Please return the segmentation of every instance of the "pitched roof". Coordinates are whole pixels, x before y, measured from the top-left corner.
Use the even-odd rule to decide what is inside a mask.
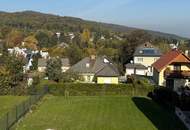
[[[46,67],[47,65],[47,63],[48,59],[45,59],[42,58],[38,59],[38,67]],[[67,58],[63,58],[61,59],[62,65],[62,66],[69,67],[70,65],[69,59]]]
[[[159,49],[155,47],[150,43],[148,42],[149,43],[145,43],[137,47],[134,53],[134,56],[145,56],[158,57],[162,55],[162,54]]]
[[[70,62],[68,58],[63,58],[61,59],[62,65],[62,66],[69,67],[70,66]]]
[[[140,69],[146,69],[148,68],[141,64],[133,64],[129,63],[124,66],[129,69],[135,69],[133,68]]]
[[[112,76],[116,77],[119,76],[119,73],[117,69],[116,70],[112,64],[108,64],[106,65],[94,75],[99,76],[107,77]]]
[[[80,73],[92,73],[96,75],[96,74],[101,72],[101,75],[108,76],[112,76],[119,75],[119,73],[117,69],[117,67],[115,67],[111,61],[105,56],[100,56],[93,59],[89,57],[87,57],[83,59],[74,65],[70,68],[70,71],[72,71]]]
[[[174,49],[170,51],[164,55],[154,63],[152,65],[156,70],[160,72],[164,67],[170,64],[175,61],[176,62],[190,62],[190,59],[181,52],[179,50],[175,49]]]

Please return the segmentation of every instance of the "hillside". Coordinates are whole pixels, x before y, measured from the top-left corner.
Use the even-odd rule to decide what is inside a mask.
[[[6,26],[10,27],[17,28],[30,31],[30,30],[34,31],[42,29],[47,29],[53,31],[64,31],[68,32],[71,31],[76,32],[81,31],[82,28],[87,27],[95,31],[102,31],[109,30],[115,32],[129,33],[134,30],[136,30],[139,28],[133,28],[125,26],[112,24],[103,23],[91,21],[84,20],[79,18],[69,17],[63,17],[55,15],[50,14],[46,14],[38,12],[30,11],[25,11],[23,12],[8,13],[6,12],[0,12],[0,28]],[[158,37],[162,37],[170,39],[187,39],[173,34],[170,34],[159,32],[148,30],[144,30],[146,31],[153,36]]]

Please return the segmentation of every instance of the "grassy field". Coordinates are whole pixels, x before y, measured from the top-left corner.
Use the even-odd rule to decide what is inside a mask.
[[[0,117],[3,115],[16,105],[26,99],[26,97],[22,96],[0,96]]]
[[[155,129],[164,130],[181,130],[185,129],[182,123],[175,117],[173,113],[167,111],[160,107],[149,99],[142,97],[128,97],[124,96],[90,97],[70,97],[66,99],[65,97],[47,96],[43,100],[39,106],[32,112],[26,115],[26,116],[16,127],[17,130],[44,130],[48,129],[59,130],[157,130]]]

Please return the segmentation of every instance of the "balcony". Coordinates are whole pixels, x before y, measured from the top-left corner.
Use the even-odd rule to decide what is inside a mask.
[[[190,71],[165,71],[164,74],[165,78],[179,78],[190,79]]]

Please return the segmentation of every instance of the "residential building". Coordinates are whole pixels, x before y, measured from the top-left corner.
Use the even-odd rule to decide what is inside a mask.
[[[95,83],[95,82],[99,84],[117,84],[119,83],[118,79],[119,75],[119,72],[117,68],[113,63],[111,60],[110,60],[105,56],[99,56],[97,57],[93,55],[94,56],[88,57],[87,57],[83,59],[71,67],[69,70],[77,73],[81,76],[83,77],[84,82],[89,83]]]
[[[190,58],[180,51],[176,49],[174,49],[164,55],[152,65],[153,67],[153,78],[155,82],[158,86],[161,86],[168,87],[176,91],[180,88],[185,86],[189,86],[190,74]]]
[[[42,58],[38,59],[38,72],[45,72],[46,71],[47,61],[49,59],[45,59]]]
[[[158,48],[154,47],[151,43],[147,42],[145,43],[142,45],[141,45],[138,47],[136,49],[133,56],[134,56],[134,64],[140,64],[146,67],[147,68],[147,72],[145,73],[147,76],[151,76],[153,75],[153,71],[151,65],[159,59],[162,54]]]
[[[126,71],[126,76],[129,75],[135,75],[133,74],[140,75],[147,75],[147,70],[148,72],[147,67],[143,66],[145,65],[139,64],[133,64],[129,63],[125,65]]]
[[[16,56],[20,55],[24,57],[28,56],[27,55],[26,50],[28,49],[24,48],[15,47],[13,48],[8,48],[9,55],[10,54],[15,54]]]
[[[49,57],[49,53],[46,51],[41,50],[40,53],[41,57],[45,59],[48,59]]]
[[[45,59],[42,58],[38,59],[38,71],[41,72],[45,72],[47,64],[48,59]],[[62,72],[66,72],[70,67],[70,63],[68,58],[62,58],[61,60],[62,64],[62,68],[61,66]]]
[[[61,59],[62,65],[62,72],[66,72],[70,67],[70,62],[68,58],[63,58]]]

